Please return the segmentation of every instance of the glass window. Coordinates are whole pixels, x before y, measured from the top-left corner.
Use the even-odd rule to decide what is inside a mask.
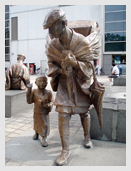
[[[122,56],[121,57],[121,62],[122,64],[126,64],[126,56],[124,55]]]
[[[10,61],[10,17],[9,13],[10,9],[10,5],[5,5],[5,61]]]
[[[5,23],[5,27],[9,27],[9,20],[6,20]]]
[[[126,43],[124,42],[120,42],[116,43],[105,43],[105,50],[106,52],[115,51],[126,51]]]
[[[9,13],[5,13],[5,20],[8,19],[9,19]]]
[[[126,10],[126,5],[105,5],[105,9],[106,13],[108,11],[115,11],[122,10]]]
[[[5,40],[5,46],[9,46],[9,40]]]
[[[9,47],[5,47],[5,54],[9,54],[10,47],[9,49]]]
[[[17,17],[13,17],[12,19],[11,17],[11,31],[12,29],[11,36],[12,40],[18,40],[18,18]]]
[[[125,20],[126,20],[126,11],[120,11],[122,12],[117,12],[105,13],[105,22],[112,21]]]
[[[126,64],[126,55],[124,54],[120,55],[113,55],[112,58],[112,62],[115,63]]]
[[[5,5],[5,12],[9,12],[9,5]]]
[[[126,5],[105,5],[105,52],[126,51]]]
[[[126,41],[126,32],[115,32],[113,33],[105,33],[105,41]]]
[[[5,31],[5,38],[9,38],[9,28],[6,28]]]
[[[10,60],[10,56],[9,55],[5,55],[5,61],[9,61]]]
[[[105,23],[105,30],[106,32],[111,31],[126,31],[126,22],[124,21],[122,22],[115,22],[109,23]]]

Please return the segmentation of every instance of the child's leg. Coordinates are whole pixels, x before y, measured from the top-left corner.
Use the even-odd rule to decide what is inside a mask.
[[[39,135],[35,130],[35,133],[33,137],[33,140],[37,140]]]

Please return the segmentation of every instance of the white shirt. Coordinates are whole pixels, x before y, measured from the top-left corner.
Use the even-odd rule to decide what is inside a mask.
[[[112,72],[114,72],[116,73],[114,74],[119,76],[119,70],[117,66],[114,66]]]

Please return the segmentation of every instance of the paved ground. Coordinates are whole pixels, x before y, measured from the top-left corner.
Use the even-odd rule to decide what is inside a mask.
[[[34,133],[33,128],[33,109],[23,113],[19,113],[19,114],[10,118],[5,118],[5,166],[55,166],[55,161],[61,150],[61,146],[58,129],[58,115],[55,111],[54,106],[50,116],[50,134],[48,138],[49,147],[43,148],[38,140],[37,141],[31,140]],[[80,122],[79,115],[73,115],[70,121],[70,145],[71,157],[66,165],[69,166],[126,166],[126,144],[122,143],[111,142],[103,141],[93,140],[93,148],[89,150],[83,147],[83,131]],[[109,92],[116,91],[117,88],[110,86],[107,76],[102,76],[97,79],[103,82],[106,88],[105,98]],[[34,89],[36,87],[34,82],[37,76],[31,76],[31,80]],[[126,87],[119,87],[118,91],[126,92]],[[50,85],[48,83],[47,89],[50,89]],[[52,94],[55,95],[55,93]]]

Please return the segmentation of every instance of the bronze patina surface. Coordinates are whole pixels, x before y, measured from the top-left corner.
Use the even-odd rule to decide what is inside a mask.
[[[23,60],[24,61],[26,57],[22,54],[18,54],[17,57],[18,55],[17,59],[17,63],[13,64],[7,69],[6,76],[5,90],[15,89],[18,90],[18,89],[22,90],[26,89],[26,87],[30,82],[30,78],[28,68],[23,64]]]
[[[99,85],[95,77],[94,72],[93,62],[99,59],[100,51],[100,34],[99,36],[100,29],[98,23],[94,21],[75,21],[67,22],[64,11],[59,8],[50,11],[45,18],[43,25],[44,29],[49,29],[49,34],[47,37],[46,50],[46,54],[48,58],[48,65],[49,67],[48,76],[52,78],[50,82],[53,90],[57,92],[54,103],[56,110],[59,114],[59,129],[62,146],[62,150],[60,156],[57,158],[56,163],[58,165],[64,165],[69,157],[69,122],[72,114],[79,114],[83,128],[84,132],[84,143],[85,147],[90,148],[92,147],[92,143],[90,137],[90,116],[89,111],[90,105],[94,103],[93,97],[95,100],[99,99],[99,93],[95,94],[95,88],[99,91],[100,87],[95,85]],[[91,81],[92,76],[94,78],[94,82],[92,88],[91,86],[92,82]],[[102,94],[101,99],[100,103],[102,103]],[[99,109],[99,113],[102,112]],[[99,116],[101,117],[100,113]]]
[[[35,133],[33,137],[34,140],[37,140],[39,135],[42,137],[42,143],[41,143],[43,147],[46,147],[48,145],[47,140],[47,136],[48,136],[50,131],[49,116],[49,112],[50,112],[52,108],[53,100],[52,92],[49,90],[45,89],[47,85],[47,77],[45,76],[40,76],[36,78],[36,82],[35,82],[38,87],[37,89],[33,89],[32,91],[32,84],[28,84],[28,88],[26,96],[27,98],[27,103],[29,104],[34,103],[34,116],[33,114],[34,120],[34,127]]]

